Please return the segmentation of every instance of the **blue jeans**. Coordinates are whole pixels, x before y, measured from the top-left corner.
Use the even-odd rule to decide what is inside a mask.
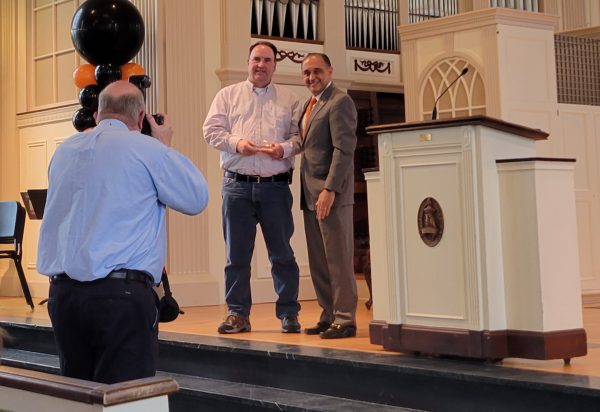
[[[224,178],[222,189],[222,205],[223,231],[227,249],[227,260],[225,271],[226,302],[228,306],[228,313],[248,317],[252,303],[250,286],[251,264],[255,241],[257,224],[260,224],[267,248],[275,290],[278,296],[276,304],[276,316],[281,319],[286,316],[296,316],[301,308],[297,300],[299,285],[299,271],[290,242],[294,229],[292,213],[292,195],[287,182],[267,182],[257,183],[237,182],[233,179]]]

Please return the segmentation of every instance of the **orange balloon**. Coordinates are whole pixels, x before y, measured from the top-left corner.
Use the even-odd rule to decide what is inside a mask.
[[[129,77],[135,75],[144,75],[145,73],[144,69],[141,65],[134,63],[127,63],[121,66],[121,72],[122,74],[121,79],[124,80],[129,80]]]
[[[73,79],[75,84],[78,88],[82,89],[90,85],[95,85],[97,84],[94,73],[95,67],[91,64],[82,64],[74,70],[73,75]]]

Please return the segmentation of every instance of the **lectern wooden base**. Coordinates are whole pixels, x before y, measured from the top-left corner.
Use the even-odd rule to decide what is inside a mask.
[[[373,321],[370,325],[370,340],[372,344],[382,345],[385,350],[401,352],[417,352],[437,355],[441,354],[471,358],[496,360],[504,358],[513,357],[543,360],[554,359],[569,359],[573,357],[583,356],[587,354],[586,333],[584,329],[565,330],[552,332],[540,332],[509,330],[499,331],[475,331],[455,329],[425,327],[410,325],[391,325],[381,321]]]
[[[586,335],[583,329],[574,185],[574,160],[535,157],[535,140],[546,138],[546,133],[486,117],[478,117],[370,127],[369,132],[378,134],[380,170],[366,173],[368,194],[373,298],[373,323],[370,328],[372,342],[389,350],[492,359],[515,357],[538,359],[566,359],[587,354]]]

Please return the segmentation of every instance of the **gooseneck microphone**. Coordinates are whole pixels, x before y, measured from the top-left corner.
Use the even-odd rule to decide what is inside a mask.
[[[450,83],[438,97],[435,101],[434,103],[434,107],[433,107],[431,120],[436,120],[438,111],[437,110],[437,104],[443,95],[449,90],[451,86],[455,83],[463,76],[468,73],[468,67],[464,67],[460,74],[457,76],[455,80]]]

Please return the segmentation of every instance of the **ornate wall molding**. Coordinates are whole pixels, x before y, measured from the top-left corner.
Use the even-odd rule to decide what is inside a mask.
[[[70,120],[74,112],[81,106],[77,103],[64,106],[52,108],[53,109],[46,109],[42,111],[36,111],[23,113],[17,115],[17,126],[19,129],[27,127],[44,125],[61,122],[68,120]]]
[[[392,62],[388,61],[383,61],[367,59],[362,59],[354,58],[354,72],[369,72],[386,73],[391,74]]]
[[[292,50],[280,50],[282,49],[278,50],[277,62],[279,62],[288,59],[292,62],[294,63],[301,64],[304,57],[310,52],[303,52]]]

